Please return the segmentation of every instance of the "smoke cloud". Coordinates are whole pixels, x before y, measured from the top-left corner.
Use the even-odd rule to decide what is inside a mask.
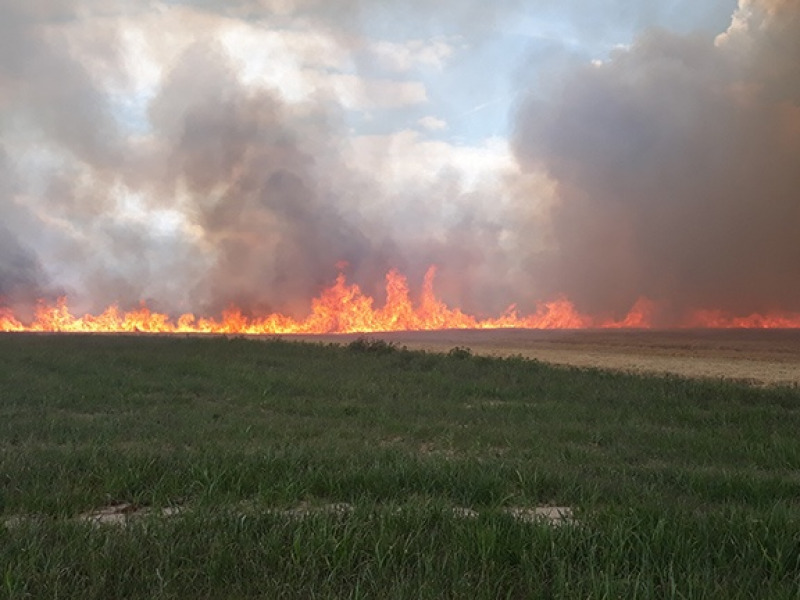
[[[713,307],[738,312],[800,309],[800,8],[790,0],[742,0],[727,31],[719,36],[648,31],[601,63],[588,64],[576,55],[536,75],[536,89],[526,95],[514,113],[513,154],[494,141],[467,147],[426,138],[413,130],[421,115],[388,131],[354,131],[354,122],[382,109],[399,120],[406,109],[426,103],[426,88],[406,73],[415,65],[438,69],[453,51],[450,38],[439,37],[429,55],[424,40],[371,47],[362,29],[401,13],[407,4],[305,0],[158,3],[137,9],[118,3],[11,0],[0,11],[0,305],[28,303],[67,293],[75,311],[97,311],[116,301],[126,308],[144,301],[158,311],[215,314],[233,304],[254,313],[278,310],[299,316],[344,263],[349,278],[380,299],[384,273],[394,267],[408,274],[414,291],[430,263],[439,265],[437,288],[446,302],[480,314],[496,314],[513,302],[524,312],[563,293],[588,312],[621,315],[642,295],[658,302],[664,324],[673,324],[690,309]],[[414,15],[432,32],[447,16],[465,34],[479,37],[513,19],[527,3],[510,0],[485,8],[479,3],[419,3]],[[575,33],[619,17],[633,28],[660,12],[681,14],[697,3],[610,1],[589,15],[584,4],[545,1],[536,6],[571,11]],[[233,52],[228,42],[246,28],[266,36]],[[716,22],[722,1],[697,18],[704,23]],[[514,72],[525,90],[530,69],[522,64]],[[393,66],[392,76],[378,75],[380,64]]]
[[[254,313],[278,310],[300,315],[308,310],[309,300],[333,281],[340,266],[369,293],[380,296],[386,271],[399,267],[418,283],[431,262],[441,265],[450,301],[482,297],[470,292],[474,283],[498,268],[501,255],[453,246],[477,231],[482,245],[492,249],[498,231],[492,216],[464,217],[461,202],[479,205],[498,188],[490,183],[478,194],[451,169],[429,175],[430,186],[406,186],[413,174],[401,180],[399,190],[359,163],[365,153],[354,152],[341,92],[342,81],[352,87],[344,96],[400,103],[412,101],[416,92],[403,82],[372,83],[337,74],[326,84],[319,68],[347,70],[335,48],[350,51],[351,37],[311,40],[287,36],[289,45],[310,65],[288,84],[313,89],[304,100],[288,102],[280,90],[248,82],[221,41],[242,14],[258,9],[275,18],[299,8],[292,5],[263,7],[237,5],[219,11],[213,4],[170,8],[163,37],[190,38],[178,53],[161,51],[161,73],[143,90],[120,73],[147,70],[147,63],[127,54],[121,43],[137,36],[103,14],[101,4],[42,2],[5,4],[0,15],[0,101],[7,120],[0,122],[0,139],[17,154],[7,165],[2,204],[7,220],[14,211],[27,215],[16,234],[2,229],[0,291],[4,304],[21,296],[49,299],[66,292],[76,311],[96,311],[114,302],[128,308],[144,300],[156,310],[215,314],[232,304]],[[388,164],[394,142],[386,136],[368,154],[385,173],[403,169]],[[81,14],[97,20],[107,33],[79,32]],[[351,26],[360,6],[355,2],[339,16]],[[133,98],[140,106],[119,105],[119,97]],[[149,15],[129,14],[149,28]],[[262,68],[267,74],[283,65],[266,63]],[[323,11],[315,11],[316,20],[332,18]],[[318,49],[334,49],[329,57]]]
[[[719,308],[739,314],[773,310],[800,310],[800,15],[800,5],[790,1],[742,0],[728,31],[715,39],[650,31],[602,64],[581,66],[552,79],[546,93],[529,98],[519,110],[515,142],[517,156],[526,169],[544,169],[556,181],[557,199],[548,216],[554,247],[531,259],[529,266],[544,294],[564,293],[586,311],[618,313],[627,310],[639,296],[647,296],[664,306],[666,323],[693,308]]]

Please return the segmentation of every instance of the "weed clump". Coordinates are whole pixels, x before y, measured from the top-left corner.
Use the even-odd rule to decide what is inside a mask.
[[[459,359],[467,359],[472,357],[472,352],[470,348],[466,347],[456,346],[449,350],[447,354],[449,357]]]
[[[371,339],[363,337],[359,337],[347,345],[347,349],[352,352],[359,353],[368,353],[384,355],[392,353],[397,351],[397,347],[393,343],[380,339]]]

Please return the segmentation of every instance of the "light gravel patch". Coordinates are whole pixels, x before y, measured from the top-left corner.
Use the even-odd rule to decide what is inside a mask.
[[[156,515],[162,517],[173,517],[183,512],[182,507],[167,507],[160,509],[153,509],[149,507],[142,507],[127,503],[120,503],[85,512],[78,515],[77,520],[95,525],[106,525],[123,526],[127,525],[130,520],[143,518],[149,516]]]
[[[572,508],[564,506],[539,506],[535,507],[508,507],[505,512],[516,520],[529,523],[540,523],[552,526],[572,525],[576,523]]]
[[[151,516],[166,518],[175,517],[186,513],[186,509],[180,506],[166,507],[159,510],[127,503],[120,503],[81,513],[72,520],[98,526],[124,527],[138,520]],[[302,503],[296,507],[284,509],[264,508],[260,510],[256,507],[241,511],[241,515],[266,514],[273,515],[295,520],[301,520],[321,515],[340,517],[346,517],[355,511],[356,507],[348,503],[332,503],[317,505]],[[535,507],[508,507],[502,511],[520,522],[535,523],[558,526],[576,523],[572,507],[558,506],[539,506]],[[34,521],[44,519],[42,515],[12,515],[2,522],[7,529],[14,529]],[[480,516],[480,512],[468,507],[457,506],[452,508],[452,515],[458,519],[475,520]]]
[[[543,524],[556,527],[564,525],[573,525],[577,522],[572,508],[565,506],[538,506],[534,507],[510,507],[503,509],[504,513],[521,522]],[[480,516],[479,512],[473,509],[465,507],[454,507],[451,512],[456,518],[472,520],[476,519]]]
[[[348,503],[333,503],[318,505],[314,505],[303,503],[297,507],[279,510],[275,509],[266,509],[264,513],[296,519],[303,519],[319,515],[340,516],[346,516],[350,514],[355,510],[354,506]]]

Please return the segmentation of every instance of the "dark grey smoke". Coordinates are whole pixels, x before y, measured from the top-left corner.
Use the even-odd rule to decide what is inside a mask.
[[[520,162],[529,169],[544,169],[557,181],[558,200],[549,217],[556,247],[532,260],[529,266],[545,296],[564,292],[586,311],[623,313],[643,294],[662,304],[666,323],[693,308],[723,308],[742,315],[754,311],[800,309],[800,6],[795,2],[743,1],[734,29],[717,40],[702,36],[679,36],[660,31],[649,32],[601,66],[584,66],[562,75],[545,94],[530,98],[519,111],[515,145]]]
[[[0,305],[14,306],[23,305],[31,306],[36,299],[45,296],[45,279],[43,271],[34,252],[26,246],[14,229],[23,230],[23,212],[11,202],[16,191],[8,157],[0,145],[0,207],[4,208],[3,219],[0,223]]]
[[[0,225],[0,305],[8,305],[31,304],[38,298],[43,297],[44,285],[44,279],[41,267],[33,253],[22,245],[20,241],[4,226]]]
[[[315,160],[339,134],[335,114],[297,115],[270,92],[248,90],[237,81],[224,56],[205,44],[190,48],[176,65],[151,107],[151,118],[156,132],[167,142],[163,197],[172,198],[182,186],[187,192],[181,210],[190,215],[202,232],[201,244],[212,248],[213,263],[195,289],[202,308],[216,312],[233,303],[252,310],[308,310],[307,301],[336,276],[336,262],[345,261],[355,269],[379,256],[360,229],[356,215],[344,215],[338,208],[340,201],[326,184],[326,174],[318,170]]]

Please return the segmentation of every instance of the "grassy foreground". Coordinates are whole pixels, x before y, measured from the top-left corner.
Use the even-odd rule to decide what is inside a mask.
[[[0,598],[800,598],[800,389],[757,389],[735,384],[551,367],[534,361],[475,357],[458,348],[448,356],[398,350],[378,342],[356,342],[346,347],[216,338],[4,335],[0,339]],[[557,525],[519,517],[542,505],[572,507],[575,520]],[[125,506],[125,525],[92,521],[98,511]]]

